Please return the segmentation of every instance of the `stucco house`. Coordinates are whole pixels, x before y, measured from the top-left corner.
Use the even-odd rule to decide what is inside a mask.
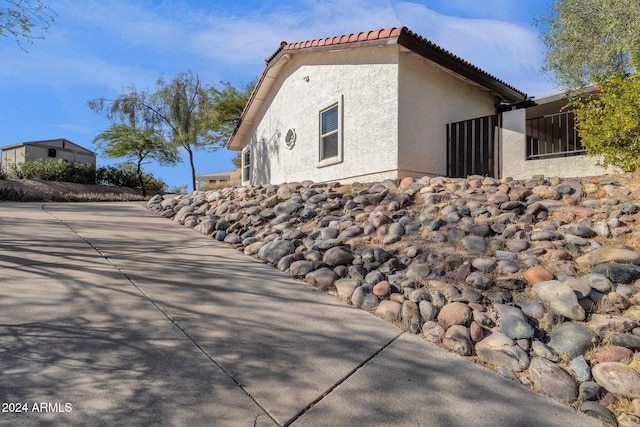
[[[535,163],[538,157],[527,158],[528,109],[538,105],[523,92],[449,52],[406,28],[401,27],[296,43],[283,43],[270,57],[227,144],[227,149],[242,150],[242,182],[248,184],[278,183],[308,180],[317,181],[361,182],[429,175],[462,176],[477,174],[497,177],[518,175],[521,163],[530,160]],[[554,152],[554,156],[566,158],[567,153]],[[583,154],[573,149],[568,155]]]
[[[64,159],[73,163],[92,164],[95,168],[96,162],[96,153],[89,150],[64,138],[56,139],[36,141],[23,142],[11,145],[4,146],[0,148],[2,155],[1,165],[3,170],[7,171],[10,165],[15,165],[19,163],[41,159],[55,158]]]

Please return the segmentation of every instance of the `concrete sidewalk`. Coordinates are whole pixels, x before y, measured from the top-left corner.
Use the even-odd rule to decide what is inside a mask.
[[[0,202],[0,394],[3,404],[0,425],[12,425],[339,426],[595,426],[601,423],[427,342],[365,312],[342,303],[220,243],[156,215],[136,203],[34,204]]]

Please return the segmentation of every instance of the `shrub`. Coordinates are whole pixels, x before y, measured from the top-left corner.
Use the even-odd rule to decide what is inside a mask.
[[[96,183],[102,185],[118,187],[127,187],[136,189],[140,189],[140,186],[136,169],[134,165],[130,163],[122,163],[115,166],[107,166],[98,168],[96,172]],[[164,181],[150,173],[144,173],[143,177],[146,190],[157,192],[164,191],[166,188]]]
[[[10,175],[21,179],[54,181],[80,183],[83,184],[91,184],[95,183],[95,167],[91,164],[82,164],[72,163],[63,159],[39,159],[35,161],[25,162],[10,166]]]

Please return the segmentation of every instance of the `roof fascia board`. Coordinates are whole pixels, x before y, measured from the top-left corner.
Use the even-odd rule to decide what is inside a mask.
[[[398,37],[398,44],[450,70],[491,90],[506,101],[512,102],[524,100],[527,96],[520,93],[488,76],[478,72],[471,67],[465,64],[445,53],[419,40],[404,32]]]
[[[270,62],[276,59],[281,55],[295,53],[307,53],[320,52],[335,51],[358,48],[376,46],[382,46],[395,44],[399,41],[397,36],[395,37],[390,37],[379,39],[358,41],[356,42],[350,42],[322,45],[294,48],[296,49],[284,49],[277,54]]]
[[[291,54],[283,51],[267,63],[260,79],[256,85],[233,133],[229,138],[226,146],[230,149],[239,149],[243,148],[233,143],[237,140],[246,135],[249,126],[254,123],[257,112],[266,99],[271,89],[278,77],[283,67],[291,58]]]

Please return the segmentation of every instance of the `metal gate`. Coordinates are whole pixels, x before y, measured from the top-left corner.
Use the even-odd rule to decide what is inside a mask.
[[[473,119],[447,124],[447,177],[464,178],[470,175],[479,175],[493,177],[497,177],[495,162],[496,147],[495,143],[498,124],[498,115],[492,115]]]

